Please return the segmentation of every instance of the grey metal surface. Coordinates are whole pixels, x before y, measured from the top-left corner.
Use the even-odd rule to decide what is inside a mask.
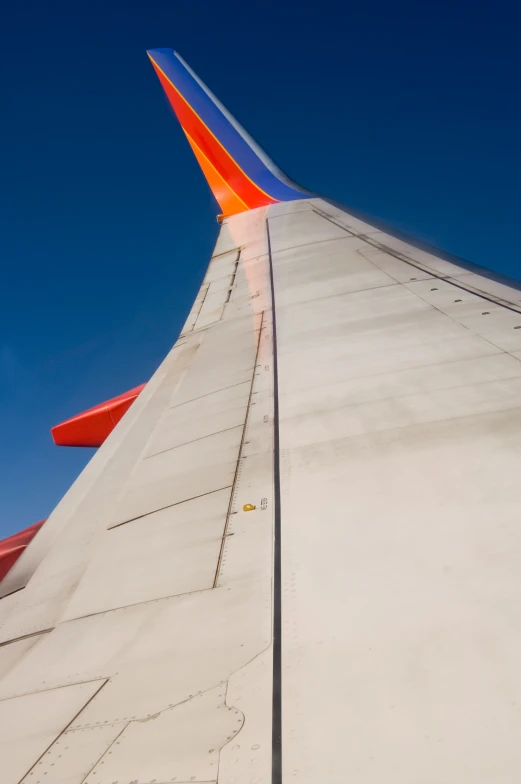
[[[62,733],[32,770],[22,779],[21,784],[45,784],[50,781],[54,784],[70,784],[70,782],[83,782],[96,765],[113,752],[112,748],[117,747],[117,739],[126,725],[102,725],[78,730],[68,730]]]
[[[488,280],[390,237],[322,202],[313,202],[318,210],[305,235],[309,245],[302,249],[301,213],[270,217],[275,281],[279,367],[282,529],[283,621],[282,661],[283,781],[374,782],[515,782],[521,773],[521,674],[516,663],[521,649],[519,545],[521,422],[521,364],[509,351],[519,346],[521,316],[476,293],[519,301],[518,290],[494,289]],[[345,239],[332,240],[340,224],[346,227]],[[294,250],[289,240],[298,231]]]
[[[305,199],[237,215],[224,221],[208,271],[179,340],[142,393],[53,514],[4,584],[0,605],[0,733],[3,784],[164,784],[168,781],[261,784],[288,782],[447,784],[454,782],[513,784],[521,774],[521,674],[519,537],[521,408],[521,292],[398,239],[319,199]],[[272,313],[270,269],[273,273],[276,325]],[[281,649],[272,643],[280,621]],[[282,742],[271,735],[281,720]]]
[[[230,500],[230,487],[159,511],[109,530],[87,569],[63,616],[67,620],[166,597],[213,588]]]
[[[254,664],[271,645],[271,558],[273,499],[273,440],[270,314],[265,312],[268,280],[264,215],[251,214],[223,227],[209,270],[183,336],[95,458],[89,481],[80,478],[56,513],[55,533],[33,559],[35,570],[24,588],[0,601],[0,735],[15,706],[31,703],[34,722],[43,729],[37,753],[31,744],[31,723],[27,723],[28,743],[12,744],[21,780],[39,754],[37,773],[48,784],[126,781],[212,781],[228,766],[231,779],[236,759],[220,761],[221,748],[242,731],[245,714],[227,698],[230,682],[233,698],[251,706],[251,746],[262,740],[265,769],[269,767],[271,666]],[[107,684],[76,717],[77,710],[58,726],[48,705],[53,696],[91,685]],[[238,247],[246,247],[248,237],[262,252],[239,261]],[[203,308],[211,288],[221,307]],[[251,514],[242,510],[248,501],[257,507]]]
[[[39,771],[40,759],[72,721],[78,713],[102,686],[102,682],[91,682],[14,698],[0,702],[0,759],[2,784],[18,784],[27,772],[34,773],[35,782],[39,780]],[[35,765],[37,770],[30,771]]]
[[[214,781],[218,779],[220,750],[241,731],[245,718],[239,709],[226,706],[226,683],[196,695],[176,707],[168,708],[152,717],[146,722],[131,722],[120,735],[111,755],[108,755],[95,766],[84,784],[112,784],[116,780],[146,782],[192,781],[201,782]]]

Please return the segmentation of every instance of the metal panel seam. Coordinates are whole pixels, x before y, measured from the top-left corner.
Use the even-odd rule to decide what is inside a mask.
[[[272,253],[268,218],[266,218],[266,226],[272,306],[273,369],[274,407],[274,558],[273,585],[273,684],[272,707],[272,784],[282,784],[282,694],[281,673],[282,669],[281,652],[282,618],[281,595],[281,503],[280,470],[279,409],[278,392],[278,367],[277,344],[276,310]]]
[[[25,773],[22,780],[30,774],[57,740],[64,735],[67,730],[76,720],[81,713],[92,701],[99,693],[109,680],[107,679],[101,683],[100,687],[71,719],[64,729],[55,737],[53,741],[38,758]],[[78,685],[80,684],[67,684],[67,686],[57,688],[67,688],[70,686]],[[7,699],[13,699],[12,697]]]
[[[326,220],[344,230],[351,236],[359,239],[377,249],[399,260],[420,271],[428,273],[434,279],[446,282],[459,289],[478,296],[486,301],[500,306],[517,314],[521,314],[521,310],[501,298],[496,298],[472,287],[468,287],[456,282],[452,277],[440,274],[420,262],[416,262],[408,257],[376,240],[372,240],[368,235],[360,233],[355,233],[333,218],[322,213],[319,209],[315,207],[314,211]]]
[[[213,588],[217,587],[222,561],[225,539],[227,534],[234,494],[234,490],[237,480],[239,465],[242,455],[248,417],[249,415],[253,390],[255,379],[264,319],[264,311],[262,311],[261,316],[256,353],[254,363],[248,400],[246,408],[246,413],[244,422],[242,426],[243,428],[242,436],[238,452],[237,465],[234,478],[232,483],[229,504],[224,527],[219,555],[214,579]]]

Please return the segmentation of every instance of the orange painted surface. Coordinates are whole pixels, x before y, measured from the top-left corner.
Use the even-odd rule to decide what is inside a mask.
[[[229,216],[244,211],[249,210],[247,206],[232,190],[218,172],[212,165],[185,131],[189,143],[208,183],[213,193],[215,198],[223,211],[224,215]]]
[[[42,520],[15,534],[3,540],[0,540],[0,581],[4,578],[46,520]]]
[[[210,131],[181,94],[151,58],[152,64],[167,96],[183,129],[193,144],[191,145],[195,152],[194,143],[198,149],[196,156],[224,214],[229,215],[237,212],[277,203],[277,200],[271,197],[259,188],[243,171],[231,156]],[[244,204],[240,210],[234,209],[234,205],[229,197],[229,191]],[[212,181],[208,177],[208,163],[212,168]],[[201,154],[206,159],[205,168],[201,163]],[[221,183],[216,183],[215,173],[219,176]],[[227,187],[225,191],[222,187],[222,183]],[[233,208],[233,212],[228,211]]]
[[[146,385],[143,384],[131,390],[83,412],[51,429],[51,434],[56,445],[65,446],[99,447],[103,443]]]

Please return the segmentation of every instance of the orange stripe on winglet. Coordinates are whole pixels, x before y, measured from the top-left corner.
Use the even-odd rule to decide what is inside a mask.
[[[183,130],[213,194],[221,208],[224,215],[229,216],[240,212],[247,211],[249,208],[231,188],[217,171],[192,139],[183,127]]]
[[[200,153],[204,154],[206,160],[213,168],[223,182],[241,201],[247,209],[253,209],[257,207],[277,203],[278,200],[270,196],[251,180],[200,117],[182,94],[157,64],[149,54],[150,61],[156,73],[184,131],[198,147]],[[215,175],[213,181],[215,185]],[[199,162],[200,158],[196,156]]]

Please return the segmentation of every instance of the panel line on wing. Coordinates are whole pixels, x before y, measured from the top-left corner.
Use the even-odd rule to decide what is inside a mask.
[[[274,552],[273,575],[273,680],[272,703],[272,784],[282,784],[282,622],[281,525],[280,445],[279,400],[276,306],[274,276],[269,219],[266,219],[266,230],[268,250],[272,312],[273,368],[274,400],[273,418],[274,426]]]
[[[81,709],[72,720],[69,724],[73,723],[84,709],[108,682],[111,678],[107,677],[91,678],[93,677],[80,681],[76,681],[69,683],[65,683],[47,687],[49,688],[34,689],[30,691],[13,693],[6,697],[0,697],[0,702],[4,703],[16,699],[34,694],[39,694],[51,692],[69,688],[70,687],[94,683],[100,683],[100,686],[95,693]]]
[[[132,602],[128,604],[112,607],[105,608],[97,611],[76,616],[72,618],[64,618],[60,623],[67,624],[93,617],[101,615],[105,616],[107,614],[128,609],[134,607],[147,605],[162,601],[193,595],[197,595],[209,592],[214,590],[214,586],[161,596],[159,596],[141,601]]]
[[[441,274],[435,271],[427,265],[413,260],[396,250],[382,243],[377,240],[373,240],[369,235],[361,233],[355,233],[331,216],[327,216],[315,207],[314,211],[322,217],[345,231],[352,236],[358,238],[367,244],[399,260],[420,271],[428,273],[433,278],[447,283],[459,289],[475,295],[486,301],[500,306],[517,314],[521,314],[521,308],[499,297],[495,297],[471,286],[464,285],[460,282],[456,282],[451,276]]]
[[[167,449],[161,450],[150,455],[146,455],[143,459],[148,460],[166,452],[170,452],[174,450],[185,446],[220,434],[221,433],[226,432],[240,428],[244,428],[244,423],[210,433],[206,434],[205,435],[176,445]]]
[[[222,387],[216,390],[213,390],[202,395],[189,399],[177,404],[170,407],[169,410],[175,409],[204,398],[214,395],[218,393],[247,383],[249,379],[245,378],[244,380],[228,386]]]
[[[30,638],[38,636],[47,634],[50,632],[52,632],[55,627],[49,627],[49,628],[37,631],[11,639],[0,642],[0,648],[13,643]]]
[[[176,503],[167,505],[127,520],[120,522],[108,527],[106,530],[111,530],[143,518],[154,514],[159,511],[184,504],[190,501],[225,490],[232,486],[231,484],[207,492],[184,499]]]
[[[229,526],[229,522],[234,496],[234,490],[237,483],[244,445],[248,417],[252,400],[253,388],[256,376],[255,372],[258,360],[264,319],[264,310],[261,314],[261,320],[258,335],[257,346],[254,363],[250,388],[246,411],[245,421],[243,425],[243,432],[239,449],[236,469],[233,481],[223,534],[221,547],[216,568],[213,586],[216,589],[223,560],[224,545]]]

